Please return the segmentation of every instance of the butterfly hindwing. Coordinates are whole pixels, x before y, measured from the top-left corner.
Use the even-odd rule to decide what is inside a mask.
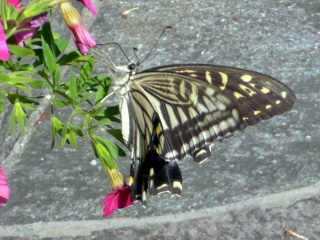
[[[130,180],[132,200],[135,201],[141,201],[145,206],[148,189],[150,194],[156,195],[162,192],[169,192],[181,196],[182,188],[182,178],[179,166],[176,161],[166,161],[158,154],[160,146],[159,137],[163,134],[161,124],[158,115],[155,113],[152,119],[152,132],[148,146],[145,145],[146,141],[142,138],[139,131],[134,131],[138,136],[134,138],[134,146],[137,148],[143,149],[143,151],[133,151],[132,156],[132,160],[130,174]],[[139,145],[142,141],[143,145]]]

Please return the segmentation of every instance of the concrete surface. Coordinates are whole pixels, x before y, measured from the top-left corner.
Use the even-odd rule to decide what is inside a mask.
[[[320,239],[320,214],[319,210],[320,196],[320,121],[320,85],[319,81],[320,65],[320,3],[315,0],[303,1],[299,0],[231,1],[213,0],[113,1],[92,1],[99,9],[99,15],[96,19],[85,11],[84,20],[99,43],[118,42],[133,60],[132,48],[137,46],[139,59],[144,59],[164,27],[170,25],[173,29],[165,34],[149,58],[142,64],[141,68],[177,63],[205,63],[240,67],[268,74],[289,85],[296,93],[298,100],[292,111],[250,128],[234,137],[215,145],[212,159],[199,166],[189,158],[180,162],[184,183],[184,190],[181,198],[165,194],[150,198],[146,210],[140,204],[118,211],[111,218],[102,218],[102,200],[110,188],[100,163],[93,165],[94,155],[89,144],[82,140],[80,151],[70,148],[50,150],[49,120],[38,125],[37,132],[31,132],[25,137],[7,137],[1,132],[1,164],[8,171],[12,194],[10,201],[0,212],[0,239],[247,239],[285,239],[283,233],[285,229],[291,229],[311,239]],[[126,64],[125,58],[117,48],[106,48],[118,64]],[[121,18],[119,13],[133,7],[140,7],[137,11],[132,12],[127,21]],[[129,172],[129,157],[118,159],[123,172]],[[8,115],[0,116],[1,128],[5,129]],[[46,107],[45,101],[38,113],[31,117],[35,121]],[[57,21],[57,31],[65,32],[65,27]],[[102,65],[97,72],[106,71]],[[61,112],[62,117],[67,117],[67,113]]]

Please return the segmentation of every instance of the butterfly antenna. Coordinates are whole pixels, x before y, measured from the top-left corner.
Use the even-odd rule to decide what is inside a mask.
[[[118,46],[121,51],[125,57],[128,61],[129,63],[130,61],[130,59],[128,57],[120,44],[115,42],[111,42],[113,43],[99,44],[97,45],[111,45],[112,44]]]
[[[108,53],[104,51],[100,48],[96,46],[97,47],[92,48],[92,52],[93,51],[97,54],[102,57],[103,61],[102,61],[95,59],[95,61],[101,63],[106,66],[106,68],[109,73],[113,79],[115,79],[117,78],[114,73],[115,73],[115,69],[116,67],[114,63],[111,59]]]
[[[128,61],[129,63],[130,61],[130,60],[125,52],[119,43],[113,42],[112,43],[98,44],[99,45],[111,45],[112,44],[118,46],[116,47],[120,47],[119,48],[125,57]]]
[[[140,65],[140,61],[137,55],[137,53],[138,49],[134,47],[133,50],[133,52],[137,60],[137,65]]]
[[[170,26],[166,26],[163,30],[158,38],[154,44],[149,52],[146,56],[141,62],[142,63],[149,57],[156,46],[163,35],[167,29],[172,29],[172,27]]]
[[[112,43],[97,44],[97,46],[93,49],[92,50],[99,55],[105,60],[103,61],[95,60],[105,65],[107,69],[107,70],[113,79],[117,79],[117,77],[115,73],[117,68],[117,67],[111,59],[111,58],[108,53],[104,51],[100,48],[98,46],[112,45],[116,45],[121,51],[129,63],[130,61],[128,57],[121,46],[121,45],[115,42],[110,42]],[[99,51],[96,50],[98,49]]]

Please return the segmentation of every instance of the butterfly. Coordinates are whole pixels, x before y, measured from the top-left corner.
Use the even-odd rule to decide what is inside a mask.
[[[125,143],[132,149],[130,176],[129,182],[133,201],[140,201],[145,205],[148,193],[152,195],[165,192],[181,195],[182,189],[182,176],[177,161],[182,159],[189,155],[197,162],[201,163],[209,158],[213,144],[235,134],[248,126],[255,125],[262,120],[266,120],[290,110],[296,101],[295,95],[291,89],[284,84],[273,78],[263,74],[243,69],[216,65],[196,64],[186,64],[161,66],[137,72],[138,63],[131,63],[124,67],[116,67],[117,70],[125,71],[127,73],[122,77],[115,79],[115,90],[121,97],[120,105],[122,126],[122,133]]]

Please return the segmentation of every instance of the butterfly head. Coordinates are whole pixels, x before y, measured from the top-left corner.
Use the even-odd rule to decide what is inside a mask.
[[[139,64],[135,62],[130,62],[129,64],[115,67],[115,70],[119,72],[125,73],[122,77],[116,78],[114,82],[115,87],[115,91],[116,91],[120,90],[120,94],[122,94],[127,91],[126,87],[123,87],[130,81],[130,77],[136,74],[137,72],[138,66]]]
[[[138,67],[139,64],[136,62],[130,62],[129,64],[120,66],[116,66],[116,69],[114,70],[121,72],[128,73],[131,77],[131,75],[135,75],[137,71]]]

